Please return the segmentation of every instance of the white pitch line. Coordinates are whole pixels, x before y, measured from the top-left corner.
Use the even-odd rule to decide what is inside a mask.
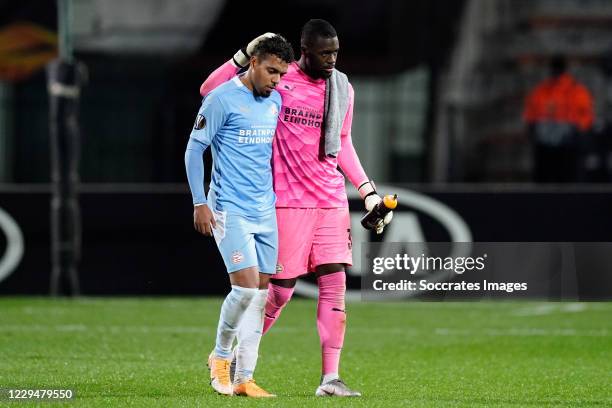
[[[448,328],[421,329],[398,327],[381,327],[371,326],[366,328],[354,327],[351,332],[368,333],[383,333],[388,335],[421,336],[431,334],[442,336],[471,336],[475,337],[484,336],[514,336],[519,337],[538,336],[565,337],[569,336],[576,337],[607,337],[612,336],[612,332],[606,329],[589,330],[563,329],[523,328],[518,327],[508,328],[480,328],[470,329]],[[0,332],[91,332],[117,334],[126,333],[139,333],[143,334],[154,333],[208,334],[214,334],[217,327],[175,326],[120,326],[112,325],[106,326],[100,325],[90,326],[79,324],[70,325],[0,325]],[[275,328],[274,332],[303,332],[301,328],[288,326]]]
[[[593,330],[559,329],[522,328],[515,328],[501,329],[493,328],[471,329],[436,328],[433,334],[444,336],[473,336],[475,337],[484,335],[489,336],[509,336],[524,337],[537,336],[562,337],[566,336],[579,337],[605,337],[612,336],[611,332],[605,329]]]
[[[537,316],[548,315],[558,313],[575,313],[587,311],[590,307],[584,303],[546,303],[533,306],[522,308],[512,313],[515,316]]]
[[[43,332],[47,331],[66,332],[83,332],[92,331],[106,333],[123,333],[127,332],[132,333],[205,333],[207,334],[216,332],[216,327],[208,327],[204,326],[200,327],[190,326],[99,326],[101,325],[92,326],[77,324],[69,324],[65,325],[0,325],[0,332],[18,331],[27,332]]]

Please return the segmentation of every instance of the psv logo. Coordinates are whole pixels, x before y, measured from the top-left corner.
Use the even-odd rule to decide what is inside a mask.
[[[244,261],[244,255],[239,251],[233,251],[232,254],[231,258],[231,262],[234,264],[238,264]]]

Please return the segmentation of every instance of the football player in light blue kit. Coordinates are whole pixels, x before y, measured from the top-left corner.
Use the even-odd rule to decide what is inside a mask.
[[[271,166],[272,144],[282,99],[275,89],[293,59],[291,45],[281,36],[267,35],[262,37],[252,52],[248,72],[221,85],[205,97],[196,119],[185,153],[185,163],[194,206],[194,228],[203,235],[213,235],[228,271],[232,288],[222,305],[214,350],[209,357],[212,388],[221,394],[260,397],[274,396],[255,384],[253,377],[263,325],[263,315],[270,275],[275,273],[278,246],[276,218]],[[208,198],[204,193],[204,170],[202,154],[209,145],[212,149],[213,167]],[[240,341],[236,350],[236,372],[233,385],[229,375],[233,341],[238,334]]]

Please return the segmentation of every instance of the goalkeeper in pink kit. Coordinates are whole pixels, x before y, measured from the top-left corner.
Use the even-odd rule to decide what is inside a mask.
[[[317,323],[322,352],[322,374],[320,386],[316,390],[316,396],[361,396],[359,392],[350,389],[339,377],[339,363],[346,327],[345,295],[346,285],[345,267],[352,265],[350,220],[344,175],[338,170],[339,166],[364,199],[366,208],[369,212],[381,199],[362,168],[351,139],[354,92],[346,76],[334,68],[340,46],[335,29],[327,21],[316,19],[306,22],[301,34],[301,58],[289,66],[288,71],[276,88],[282,98],[282,106],[273,143],[273,185],[277,197],[276,206],[279,240],[277,272],[270,281],[265,313],[264,334],[272,326],[292,296],[297,278],[310,272],[316,275],[319,289]],[[251,41],[246,48],[237,52],[234,58],[215,70],[201,86],[200,93],[204,96],[220,84],[235,76],[240,69],[248,64],[249,53],[261,39],[275,34],[267,33]],[[392,212],[377,224],[378,234],[391,221]]]

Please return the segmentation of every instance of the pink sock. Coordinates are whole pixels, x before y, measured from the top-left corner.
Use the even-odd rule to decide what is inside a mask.
[[[343,345],[346,323],[345,305],[344,301],[345,297],[345,285],[346,277],[344,271],[333,273],[318,277],[319,295],[317,317],[317,325],[321,343],[322,351],[322,371],[323,375],[330,373],[339,373],[339,363],[341,351]]]
[[[294,291],[294,288],[286,288],[269,283],[268,288],[268,294],[265,307],[263,334],[265,334],[274,323],[279,316],[282,309],[289,301]]]

